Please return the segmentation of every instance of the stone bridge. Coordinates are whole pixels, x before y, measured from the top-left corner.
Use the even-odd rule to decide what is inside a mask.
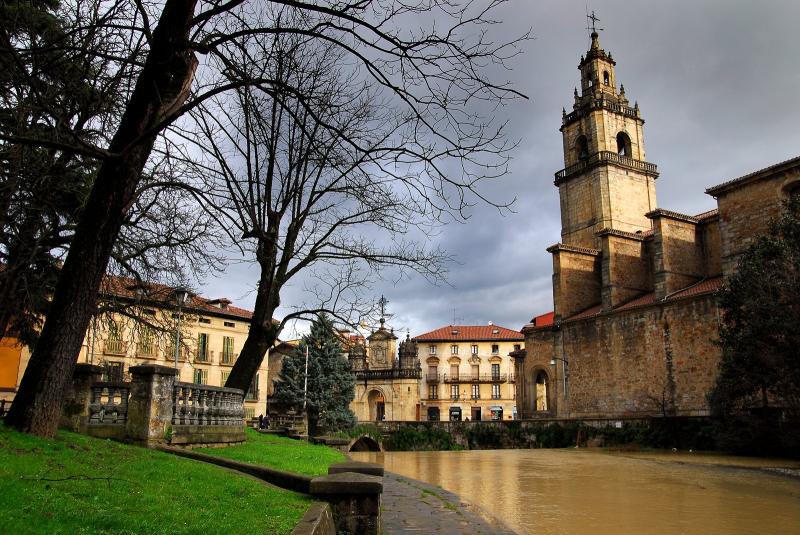
[[[363,435],[353,438],[316,437],[311,440],[317,444],[324,444],[328,446],[333,447],[345,453],[350,452],[363,452],[368,451],[379,452],[384,451],[382,441],[379,441],[368,435]]]

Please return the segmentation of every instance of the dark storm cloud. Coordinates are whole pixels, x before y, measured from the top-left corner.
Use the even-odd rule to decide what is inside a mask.
[[[707,187],[800,154],[800,70],[796,28],[800,15],[800,1],[747,2],[723,1],[634,2],[617,0],[591,3],[601,21],[601,44],[617,60],[616,73],[631,101],[638,101],[645,121],[646,159],[659,165],[658,206],[685,213],[698,213],[714,207],[714,200],[703,193]],[[457,257],[448,275],[451,286],[433,287],[418,276],[394,284],[391,277],[375,289],[389,298],[395,327],[417,334],[451,323],[455,315],[459,323],[482,324],[488,321],[518,329],[535,315],[552,309],[551,259],[545,248],[560,239],[560,212],[552,174],[563,167],[560,127],[562,106],[571,111],[573,87],[579,83],[577,64],[589,45],[584,16],[585,2],[518,0],[502,10],[503,27],[493,27],[500,37],[519,34],[532,27],[535,39],[525,46],[525,54],[512,60],[514,71],[501,73],[531,98],[498,110],[500,117],[509,119],[509,138],[521,140],[507,177],[492,184],[488,195],[499,200],[517,196],[514,212],[502,215],[489,206],[475,206],[466,224],[451,223],[432,239]],[[252,306],[254,270],[233,265],[222,280],[208,281],[203,293],[229,296],[242,306]],[[300,297],[299,281],[284,295],[284,304]]]

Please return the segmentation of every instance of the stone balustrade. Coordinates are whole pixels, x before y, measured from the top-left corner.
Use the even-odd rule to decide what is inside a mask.
[[[236,425],[241,426],[244,418],[244,393],[238,389],[211,386],[180,382],[176,382],[173,391],[173,406],[172,425],[220,425],[227,426]]]
[[[100,381],[103,369],[97,365],[77,364],[72,383],[67,393],[61,423],[62,427],[100,437],[140,442],[150,445],[165,443],[187,445],[231,443],[244,441],[244,394],[242,390],[176,382],[177,371],[171,367],[152,365],[130,367],[132,382]]]
[[[95,382],[91,384],[91,392],[89,406],[89,414],[88,425],[119,424],[124,424],[127,422],[128,410],[128,400],[130,393],[130,383],[122,382]]]

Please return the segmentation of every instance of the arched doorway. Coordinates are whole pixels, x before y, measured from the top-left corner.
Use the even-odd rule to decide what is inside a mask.
[[[372,390],[368,396],[369,413],[371,421],[381,421],[385,419],[385,399],[383,393],[377,390]]]
[[[535,393],[534,410],[538,412],[541,411],[549,411],[548,398],[548,388],[549,382],[547,374],[544,370],[539,370],[535,376]]]

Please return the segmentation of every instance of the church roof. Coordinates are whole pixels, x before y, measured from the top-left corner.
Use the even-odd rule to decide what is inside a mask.
[[[413,340],[420,342],[451,341],[490,341],[494,340],[503,341],[524,341],[524,337],[521,332],[496,325],[466,326],[457,325],[459,326],[448,325],[413,338]]]
[[[723,276],[718,276],[711,278],[707,278],[668,295],[663,299],[659,301],[654,292],[644,294],[614,308],[611,312],[634,309],[655,304],[659,302],[672,302],[678,300],[716,292],[723,285]],[[602,304],[597,304],[567,318],[563,321],[574,321],[588,318],[600,315],[602,311]]]
[[[778,173],[795,169],[800,167],[800,156],[797,156],[737,178],[706,189],[705,193],[715,197],[722,195],[747,183],[769,177]]]

